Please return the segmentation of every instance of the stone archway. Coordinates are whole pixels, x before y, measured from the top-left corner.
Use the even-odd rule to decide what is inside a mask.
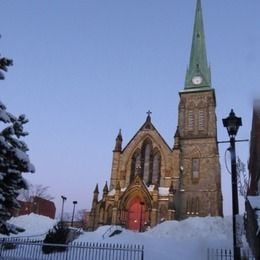
[[[136,197],[135,197],[129,202],[127,212],[127,228],[131,230],[138,231],[140,232],[144,230],[146,215],[144,202],[138,196]]]

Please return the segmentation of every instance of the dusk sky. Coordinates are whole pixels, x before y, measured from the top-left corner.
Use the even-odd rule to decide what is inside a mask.
[[[36,166],[36,174],[23,174],[27,180],[34,184],[49,186],[49,193],[54,196],[58,215],[60,214],[61,195],[66,196],[65,211],[70,212],[73,206],[72,201],[78,200],[77,209],[90,209],[94,187],[98,182],[101,192],[106,181],[110,179],[112,156],[116,136],[120,128],[122,129],[123,145],[127,144],[146,119],[146,111],[152,110],[152,122],[171,148],[176,127],[179,98],[178,92],[184,88],[185,74],[189,61],[196,0],[54,0],[1,0],[0,5],[1,12],[0,21],[1,27],[0,54],[14,60],[14,66],[10,67],[5,80],[0,82],[1,86],[0,99],[14,115],[25,113],[30,121],[25,128],[30,134],[24,139],[30,149],[29,154],[31,161]],[[207,52],[212,74],[212,84],[216,91],[218,126],[218,140],[228,140],[228,135],[222,125],[222,118],[228,116],[231,108],[242,118],[243,125],[239,130],[237,139],[246,139],[250,137],[253,99],[259,97],[260,77],[260,0],[202,0]],[[231,215],[231,189],[230,176],[224,164],[224,153],[229,144],[219,144],[222,173],[222,185],[224,200],[224,214]],[[237,143],[237,154],[246,164],[249,156],[249,143]]]

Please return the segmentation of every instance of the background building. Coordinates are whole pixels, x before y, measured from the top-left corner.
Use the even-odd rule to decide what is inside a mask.
[[[249,171],[249,185],[247,197],[245,204],[246,213],[245,216],[245,226],[247,239],[250,246],[257,260],[260,258],[260,104],[259,100],[255,101],[253,109],[252,125],[250,143],[250,155],[248,167]]]
[[[32,213],[49,217],[53,219],[55,218],[56,208],[54,202],[47,199],[42,198],[37,196],[32,196],[29,201],[19,201],[21,207],[14,212],[14,215],[17,216],[24,215]]]

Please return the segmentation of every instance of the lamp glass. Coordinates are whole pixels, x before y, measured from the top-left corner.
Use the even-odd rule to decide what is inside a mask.
[[[228,117],[222,120],[223,122],[224,127],[226,127],[228,132],[229,136],[236,136],[237,133],[240,126],[242,126],[242,121],[240,117],[236,117],[235,113],[234,113],[233,109],[232,109]]]

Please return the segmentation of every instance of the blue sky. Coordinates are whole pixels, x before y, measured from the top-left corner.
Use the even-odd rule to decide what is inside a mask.
[[[81,0],[71,1],[67,0],[21,1],[10,0],[0,2],[1,13],[0,20],[1,27],[0,54],[14,60],[14,66],[10,68],[5,81],[1,81],[0,99],[7,105],[9,111],[17,115],[25,112],[30,121],[26,126],[30,134],[25,140],[30,148],[29,155],[37,170],[35,174],[26,174],[25,177],[32,183],[50,186],[49,192],[54,196],[59,210],[60,194],[68,197],[64,211],[72,211],[72,200],[78,200],[78,209],[89,208],[95,183],[99,183],[102,189],[105,181],[109,180],[112,160],[112,153],[119,128],[122,128],[124,144],[128,142],[143,123],[149,109],[153,112],[151,120],[171,147],[173,143],[173,136],[177,126],[178,93],[184,86],[185,73],[189,59],[195,8],[195,0],[130,0]],[[202,0],[208,61],[211,65],[213,86],[216,92],[218,124],[218,140],[227,140],[226,130],[222,126],[222,118],[227,116],[232,107],[244,123],[238,134],[239,139],[249,138],[251,126],[252,108],[252,98],[259,97],[260,75],[260,22],[259,18],[260,4],[259,0],[217,0]],[[222,144],[220,150],[225,214],[231,214],[231,188],[230,177],[225,168],[223,161],[224,152],[228,145]],[[247,143],[238,143],[237,154],[247,163],[249,147]]]

